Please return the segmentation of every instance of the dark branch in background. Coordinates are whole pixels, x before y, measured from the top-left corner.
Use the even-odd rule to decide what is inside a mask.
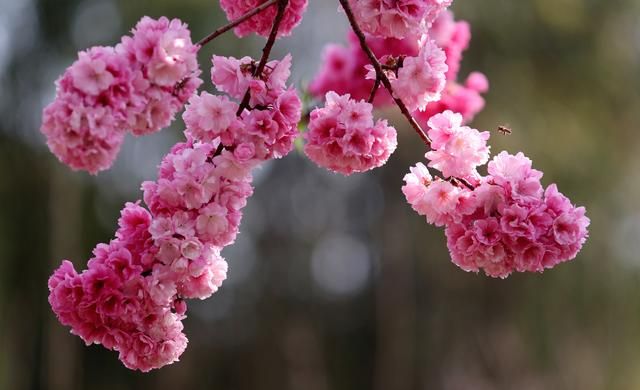
[[[339,0],[340,3],[346,14],[353,31],[358,37],[361,47],[370,60],[376,72],[378,78],[389,92],[392,98],[412,127],[428,147],[431,148],[431,140],[429,137],[417,122],[402,100],[396,97],[393,91],[390,80],[384,72],[383,67],[366,42],[366,36],[360,28],[349,4],[349,0]]]
[[[260,13],[271,6],[277,3],[280,0],[270,0],[264,3],[227,24],[217,29],[207,36],[202,39],[195,44],[202,47],[208,43],[215,39],[219,36],[225,33],[254,16]]]

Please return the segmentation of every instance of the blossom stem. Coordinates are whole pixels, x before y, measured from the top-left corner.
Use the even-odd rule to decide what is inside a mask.
[[[260,61],[253,73],[254,77],[261,75],[265,68],[269,59],[270,54],[277,38],[278,32],[286,10],[289,0],[277,0],[277,13],[275,17],[274,22],[267,41],[263,49],[263,53]],[[249,105],[251,96],[249,88],[247,90],[237,112],[238,117]]]
[[[377,76],[373,87],[368,100],[369,103],[373,103],[381,83],[381,79],[378,77]]]
[[[376,72],[377,77],[389,92],[397,106],[408,121],[412,127],[428,147],[431,148],[431,140],[415,119],[407,107],[393,92],[390,80],[384,72],[383,68],[376,56],[366,42],[366,36],[359,26],[357,22],[348,0],[338,0],[346,14],[352,29],[358,38],[362,49],[369,59]]]
[[[465,187],[470,190],[474,192],[475,187],[468,181],[466,179],[454,177],[449,177],[448,181],[455,185],[461,186],[460,185],[466,186]]]
[[[217,29],[196,43],[200,47],[202,47],[213,40],[256,15],[260,13],[278,2],[280,0],[270,0],[253,9],[241,16],[227,24]]]

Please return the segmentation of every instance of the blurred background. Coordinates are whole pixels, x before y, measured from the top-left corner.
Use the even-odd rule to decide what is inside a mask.
[[[118,362],[117,355],[98,346],[87,347],[57,322],[47,303],[47,277],[63,258],[69,258],[82,270],[95,243],[111,240],[122,203],[140,198],[139,182],[155,178],[158,161],[181,136],[181,122],[153,136],[128,139],[113,169],[96,177],[69,171],[50,154],[39,131],[42,107],[54,98],[54,81],[75,58],[77,51],[96,44],[113,45],[142,15],[178,17],[189,23],[196,40],[226,21],[216,0],[0,0],[0,389],[344,389],[520,389],[640,389],[640,126],[640,3],[636,0],[457,0],[453,8],[457,17],[472,22],[473,41],[463,63],[462,77],[472,70],[486,72],[492,84],[485,109],[472,124],[485,131],[509,123],[515,134],[508,137],[492,134],[492,150],[524,151],[545,174],[545,185],[554,182],[575,202],[586,206],[592,222],[590,239],[578,259],[541,274],[514,275],[502,281],[460,271],[449,260],[443,232],[426,224],[406,203],[400,189],[407,168],[421,159],[424,149],[394,110],[388,112],[400,131],[399,148],[382,170],[346,178],[322,171],[296,152],[256,173],[257,190],[247,207],[239,241],[223,252],[231,267],[228,281],[210,300],[191,302],[184,329],[191,343],[179,363],[145,374],[129,371]],[[346,24],[334,1],[312,0],[302,25],[276,46],[275,56],[294,53],[294,82],[304,86],[319,68],[322,45],[332,41],[345,41]],[[210,54],[258,56],[263,39],[239,39],[229,34],[206,47],[199,56],[206,77]]]

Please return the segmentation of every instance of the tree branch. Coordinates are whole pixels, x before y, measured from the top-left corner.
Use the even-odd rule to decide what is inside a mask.
[[[265,10],[278,2],[280,0],[270,0],[264,3],[227,24],[217,29],[196,43],[196,45],[202,47],[208,43],[242,23]]]
[[[381,83],[381,81],[380,77],[377,76],[373,87],[370,94],[368,101],[369,103],[373,103],[374,99],[375,99],[376,95]]]
[[[260,61],[253,73],[254,77],[262,74],[267,64],[271,52],[277,38],[277,35],[288,4],[290,0],[270,0],[228,25],[216,31],[222,31],[217,34],[215,32],[203,40],[205,44],[221,34],[246,20],[272,5],[277,3],[278,8],[270,34],[266,43],[262,51],[263,53]],[[251,98],[250,89],[247,90],[236,114],[239,117],[248,106]],[[214,157],[220,155],[226,147],[220,143],[214,153]]]
[[[381,64],[376,56],[366,42],[366,37],[364,33],[360,28],[348,0],[338,0],[346,14],[352,29],[358,38],[361,47],[369,59],[376,72],[376,81],[369,100],[372,101],[379,86],[380,81],[383,84],[390,94],[404,116],[429,149],[431,149],[432,141],[425,131],[421,127],[401,99],[395,96],[391,83],[384,70],[388,66]],[[451,177],[446,179],[453,184],[461,187],[465,187],[472,191],[474,190],[474,186],[464,178]]]
[[[397,106],[415,131],[429,148],[431,147],[431,140],[426,133],[417,122],[402,100],[395,96],[390,80],[385,73],[381,64],[366,42],[366,37],[364,33],[360,28],[357,22],[348,0],[338,0],[346,14],[352,29],[358,38],[362,49],[365,53],[376,71],[377,77],[389,92]]]
[[[288,4],[290,0],[276,0],[278,8],[270,34],[266,43],[263,49],[263,53],[260,61],[253,73],[254,77],[261,75],[265,68],[269,59],[270,54],[277,38],[278,32]],[[247,108],[250,102],[251,95],[250,94],[250,89],[247,90],[237,112],[238,117]]]

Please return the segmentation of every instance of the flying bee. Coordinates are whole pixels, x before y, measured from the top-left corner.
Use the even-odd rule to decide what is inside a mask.
[[[498,132],[503,135],[508,135],[512,134],[512,129],[509,127],[505,125],[499,125],[497,129]]]

